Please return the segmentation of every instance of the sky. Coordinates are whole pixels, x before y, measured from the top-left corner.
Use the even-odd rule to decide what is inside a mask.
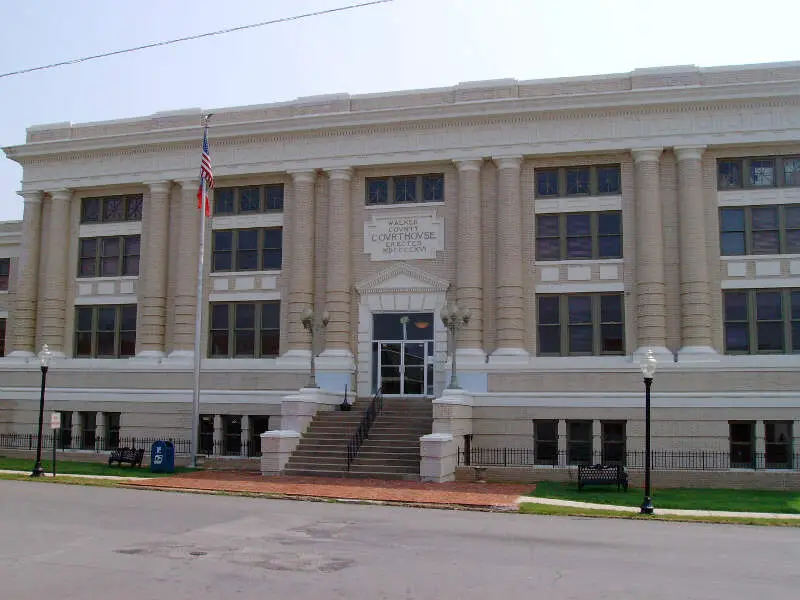
[[[800,60],[800,1],[772,0],[765,16],[752,0],[604,0],[395,0],[391,2],[156,48],[0,79],[0,147],[23,143],[27,126],[59,122],[81,123],[148,115],[155,112],[188,108],[208,109],[285,101],[302,96],[339,93],[369,93],[456,85],[461,82],[503,78],[528,79],[627,72],[636,68],[692,64],[702,67]],[[0,0],[0,29],[5,47],[0,56],[0,73],[149,43],[358,3],[363,0],[68,0]],[[0,154],[0,221],[22,219],[21,167]]]

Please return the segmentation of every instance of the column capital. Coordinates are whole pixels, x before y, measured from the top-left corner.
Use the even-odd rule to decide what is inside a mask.
[[[316,170],[312,169],[304,169],[306,170],[289,171],[289,173],[292,177],[295,184],[300,183],[314,183],[317,175]]]
[[[659,159],[663,150],[662,148],[636,148],[630,150],[633,158],[636,163],[645,162],[657,162]]]
[[[327,169],[324,169],[330,180],[335,181],[337,180],[342,181],[351,181],[354,170],[351,166],[344,167]]]
[[[523,158],[521,155],[514,155],[512,156],[504,156],[492,157],[492,159],[496,164],[498,169],[519,169]]]
[[[173,181],[167,180],[157,180],[155,181],[148,181],[143,183],[148,187],[151,194],[165,194],[169,193]]]
[[[459,172],[470,171],[475,171],[479,172],[482,166],[483,162],[483,158],[479,158],[475,159],[461,159],[453,161]]]
[[[53,201],[61,201],[65,202],[71,200],[73,194],[72,190],[66,189],[56,189],[48,192],[51,197]]]
[[[701,160],[703,154],[707,147],[704,145],[699,145],[695,146],[675,146],[674,149],[675,154],[678,161],[691,160]]]
[[[199,177],[194,178],[190,178],[177,180],[174,181],[184,190],[191,189],[196,192],[199,187],[200,183]]]
[[[42,200],[43,195],[43,191],[39,190],[21,190],[16,193],[23,198],[25,204],[40,204]]]

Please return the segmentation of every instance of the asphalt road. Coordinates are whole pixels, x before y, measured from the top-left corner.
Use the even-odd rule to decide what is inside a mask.
[[[587,519],[274,500],[0,481],[0,598],[9,600],[80,599],[86,598],[195,600],[418,599],[498,600],[527,599],[607,598],[616,600],[793,598],[800,587],[800,529]]]

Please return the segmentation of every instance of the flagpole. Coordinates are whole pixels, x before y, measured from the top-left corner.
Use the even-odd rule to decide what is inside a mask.
[[[200,213],[200,231],[199,252],[197,272],[196,321],[194,347],[193,396],[191,434],[191,445],[190,450],[191,456],[190,467],[197,467],[197,459],[199,451],[200,384],[201,350],[201,341],[203,330],[203,310],[205,241],[207,189],[206,178],[201,174],[201,185],[202,189]],[[211,115],[205,115],[204,120],[204,135],[207,135],[208,121]]]

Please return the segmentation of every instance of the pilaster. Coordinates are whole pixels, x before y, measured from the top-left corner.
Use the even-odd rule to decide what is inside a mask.
[[[101,411],[97,411],[95,417],[95,446],[96,450],[100,451],[109,450],[106,446],[106,430],[105,413]]]
[[[18,192],[23,198],[24,205],[20,253],[17,265],[15,281],[15,302],[12,308],[10,350],[9,356],[22,358],[35,356],[36,350],[36,319],[39,296],[38,290],[40,251],[42,236],[42,191],[32,191]]]
[[[49,345],[55,356],[64,356],[67,352],[65,348],[65,321],[66,313],[67,259],[69,255],[70,203],[73,191],[63,189],[50,192],[51,206],[48,235],[48,252],[44,259],[45,281],[42,296],[42,341]]]
[[[213,417],[213,442],[212,455],[220,455],[224,454],[224,431],[222,415],[216,414]]]
[[[248,456],[249,451],[251,427],[250,423],[250,419],[248,415],[243,415],[241,418],[241,425],[240,440],[241,448],[240,455],[245,458]]]

